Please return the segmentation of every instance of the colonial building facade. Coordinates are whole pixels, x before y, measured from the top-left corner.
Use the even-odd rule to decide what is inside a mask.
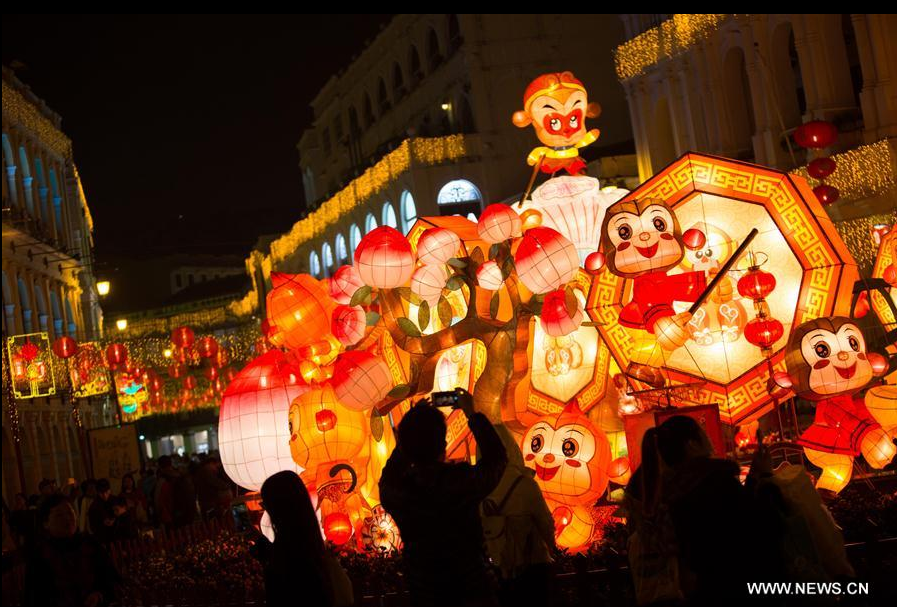
[[[4,175],[2,186],[2,296],[3,300],[4,386],[8,383],[7,337],[44,332],[50,342],[66,334],[79,342],[100,339],[103,319],[92,264],[92,220],[72,153],[72,141],[60,130],[61,119],[10,71],[4,68],[2,82],[2,135]],[[9,501],[16,492],[34,493],[41,478],[55,479],[59,484],[71,477],[83,480],[89,468],[81,447],[84,438],[73,414],[72,402],[60,395],[13,401],[9,390],[3,390],[3,496]],[[80,402],[80,419],[86,428],[103,425],[111,419],[105,399],[94,397]]]

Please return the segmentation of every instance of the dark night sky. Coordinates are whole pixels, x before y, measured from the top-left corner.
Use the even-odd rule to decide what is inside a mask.
[[[285,231],[298,218],[304,204],[296,143],[312,117],[308,104],[328,78],[351,60],[390,18],[384,15],[242,16],[3,16],[3,63],[22,62],[15,73],[63,117],[63,130],[73,141],[75,157],[94,218],[98,273],[123,256],[151,257],[179,253],[229,253],[244,256],[260,234]]]

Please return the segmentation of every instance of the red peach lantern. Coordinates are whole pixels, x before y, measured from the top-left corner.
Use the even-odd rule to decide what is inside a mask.
[[[540,319],[543,331],[551,337],[562,337],[575,331],[581,326],[583,318],[583,309],[577,298],[575,311],[571,317],[566,304],[566,290],[558,289],[547,294],[544,299]]]
[[[795,142],[800,146],[809,149],[819,149],[829,147],[836,141],[838,134],[837,128],[832,123],[819,120],[815,120],[803,124],[796,129],[794,133]]]
[[[604,266],[606,261],[604,253],[600,251],[594,251],[586,257],[584,265],[585,269],[591,274],[597,274]]]
[[[444,265],[430,265],[428,266],[423,266],[414,271],[411,278],[411,291],[422,300],[427,302],[430,307],[435,306],[439,299],[449,277],[449,273]]]
[[[397,229],[387,226],[382,226],[373,230],[363,237],[354,254],[354,264],[363,282],[367,285],[378,288],[393,288],[406,284],[410,278],[415,266],[415,255],[409,242]]]
[[[214,337],[210,336],[205,336],[199,339],[197,346],[197,350],[200,356],[200,357],[209,359],[215,357],[220,347]]]
[[[61,336],[54,341],[52,348],[57,357],[64,359],[68,359],[77,353],[78,347],[77,343],[71,336]]]
[[[739,294],[743,297],[756,301],[764,300],[776,287],[776,279],[772,274],[755,267],[751,267],[737,282],[737,287]]]
[[[334,393],[339,402],[349,409],[359,411],[368,409],[376,404],[385,397],[394,386],[393,378],[387,363],[381,358],[364,351],[348,351],[339,356],[335,365],[332,383]]]
[[[345,346],[350,346],[356,344],[364,337],[366,326],[366,317],[364,309],[360,306],[351,307],[347,305],[339,305],[334,310],[331,322],[331,331],[336,338]]]
[[[324,517],[322,524],[324,530],[324,534],[327,539],[337,545],[345,544],[351,537],[353,533],[353,527],[350,519],[348,515],[342,512],[333,512]]]
[[[490,291],[498,290],[504,282],[504,278],[501,269],[495,261],[490,260],[485,262],[477,269],[476,276],[478,285],[483,288]]]
[[[106,357],[109,365],[114,368],[118,367],[124,364],[128,357],[128,352],[126,346],[120,343],[112,343],[106,349]]]
[[[329,285],[329,292],[331,297],[339,303],[345,305],[349,304],[354,293],[365,284],[355,267],[351,265],[345,265],[337,269],[332,278]]]
[[[298,349],[318,341],[329,332],[332,301],[320,283],[309,275],[289,275],[281,273],[273,273],[271,277],[273,288],[267,297],[268,318],[278,329],[270,338],[275,345],[283,345],[291,349]]]
[[[418,241],[417,248],[417,255],[420,262],[426,265],[439,265],[444,264],[456,254],[459,249],[461,244],[459,236],[454,232],[446,228],[430,228],[423,232]]]
[[[498,243],[520,235],[522,230],[522,223],[520,217],[513,209],[503,204],[491,204],[484,209],[479,218],[477,225],[478,234],[481,239],[491,244]]]
[[[290,457],[288,413],[291,401],[308,390],[295,367],[287,362],[286,356],[282,351],[274,349],[254,359],[231,380],[222,397],[218,429],[219,445],[222,463],[228,476],[240,486],[257,492],[267,477],[282,470],[300,471]],[[227,378],[234,370],[229,368],[223,373]]]
[[[822,157],[812,160],[807,166],[807,171],[810,176],[816,179],[824,179],[832,174],[836,168],[836,163],[831,157]]]
[[[579,259],[575,246],[556,230],[545,227],[537,227],[530,230],[524,235],[516,252],[514,258],[519,278],[528,289],[536,294],[545,293],[559,288],[571,280],[579,267]]]
[[[196,378],[192,375],[189,375],[184,378],[183,384],[185,389],[192,390],[196,388],[197,382]]]
[[[171,336],[171,340],[173,344],[180,348],[186,349],[192,346],[195,338],[193,330],[186,326],[180,326],[173,330]]]
[[[776,319],[767,317],[758,317],[749,321],[745,326],[744,331],[744,335],[748,342],[765,350],[770,349],[781,338],[784,333],[784,328],[781,322]]]
[[[835,203],[839,199],[840,195],[838,188],[827,184],[821,184],[813,188],[813,191],[820,203],[825,206]]]

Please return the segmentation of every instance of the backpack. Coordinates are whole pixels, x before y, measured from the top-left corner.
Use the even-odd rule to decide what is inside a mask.
[[[485,499],[481,505],[481,518],[487,553],[500,576],[505,579],[512,577],[520,566],[526,565],[526,563],[516,563],[515,550],[515,543],[508,528],[508,516],[503,514],[503,510],[511,496],[524,476],[520,475],[514,481],[502,499],[497,503],[491,498]],[[531,533],[528,533],[526,542],[529,544]],[[529,551],[522,553],[528,555]]]

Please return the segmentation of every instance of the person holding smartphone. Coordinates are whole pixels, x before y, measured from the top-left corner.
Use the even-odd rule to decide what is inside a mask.
[[[496,604],[493,582],[486,568],[483,533],[479,513],[480,502],[494,490],[501,478],[507,463],[505,448],[492,425],[483,414],[474,412],[471,394],[458,388],[454,392],[434,394],[432,399],[419,401],[403,418],[398,428],[398,442],[383,470],[379,485],[382,505],[395,519],[404,542],[403,561],[413,606],[472,606]],[[479,454],[476,464],[446,462],[446,418],[438,407],[446,405],[463,410],[478,447]]]

